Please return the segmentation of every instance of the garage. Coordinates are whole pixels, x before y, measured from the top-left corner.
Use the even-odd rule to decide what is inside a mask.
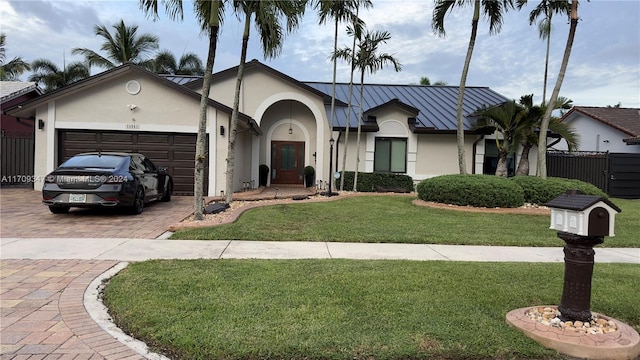
[[[99,151],[134,152],[141,153],[150,159],[158,166],[168,167],[168,173],[174,178],[174,195],[193,195],[194,179],[194,166],[196,139],[196,134],[182,133],[138,132],[114,131],[71,130],[58,130],[58,161],[61,163],[76,154],[83,152]],[[204,192],[207,193],[208,176],[208,166],[205,170]],[[206,152],[208,155],[208,140]],[[207,159],[204,164],[209,164]]]

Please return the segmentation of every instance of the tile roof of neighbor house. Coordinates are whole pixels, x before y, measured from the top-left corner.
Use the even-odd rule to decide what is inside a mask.
[[[7,81],[0,81],[0,101],[5,102],[32,91],[36,91],[38,94],[42,94],[43,92],[39,87],[36,82]]]
[[[580,113],[629,135],[631,140],[632,139],[640,137],[640,108],[620,108],[598,107],[575,106],[563,116],[562,120],[566,120],[575,113]]]

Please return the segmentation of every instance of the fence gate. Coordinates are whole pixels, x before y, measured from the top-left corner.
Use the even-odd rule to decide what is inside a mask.
[[[576,179],[593,184],[612,197],[640,199],[640,154],[597,152],[573,152],[551,151],[547,153],[547,175],[551,177],[558,177]]]
[[[35,143],[33,137],[9,137],[1,136],[0,141],[1,148],[0,155],[1,167],[0,174],[2,186],[11,185],[32,186],[34,171],[34,157]]]
[[[636,199],[640,199],[640,154],[620,153],[609,153],[609,190],[608,194],[613,197]]]

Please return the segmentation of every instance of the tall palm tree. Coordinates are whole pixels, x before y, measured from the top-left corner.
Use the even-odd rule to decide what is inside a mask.
[[[358,31],[362,30],[364,23],[357,15],[354,10],[358,9],[362,6],[369,9],[372,5],[371,0],[318,0],[314,5],[318,12],[319,24],[324,24],[331,19],[335,22],[334,31],[334,45],[333,52],[335,53],[338,49],[338,31],[340,22],[348,21]],[[337,69],[337,59],[333,58],[333,68],[332,95],[330,115],[330,130],[332,133],[334,125],[335,100]]]
[[[53,91],[78,81],[89,77],[90,75],[89,67],[85,64],[81,62],[76,62],[68,64],[64,69],[59,69],[52,61],[45,59],[38,59],[32,62],[31,67],[33,71],[28,80],[42,84],[45,92]]]
[[[498,153],[498,162],[495,175],[504,177],[508,176],[507,158],[508,154],[516,152],[522,140],[523,131],[523,127],[527,127],[526,121],[527,109],[512,100],[497,106],[483,109],[478,113],[479,117],[474,128],[477,129],[483,128],[492,130],[496,133],[495,140]]]
[[[476,39],[478,24],[481,10],[489,22],[490,34],[494,34],[500,31],[503,20],[503,12],[507,12],[509,8],[513,8],[513,0],[436,0],[432,21],[433,31],[442,36],[446,35],[445,34],[444,20],[447,13],[456,7],[460,7],[471,4],[473,8],[472,28],[466,56],[463,68],[458,92],[457,107],[457,133],[458,155],[459,168],[460,174],[466,174],[465,148],[463,114],[463,102],[467,76]]]
[[[562,83],[566,72],[576,31],[579,17],[578,16],[578,0],[573,0],[571,3],[570,28],[561,65],[556,82],[549,101],[550,104],[555,104],[558,98]],[[553,106],[548,106],[544,114],[540,127],[537,168],[537,175],[545,180],[547,176],[546,161],[547,137],[547,132],[551,119],[553,110]]]
[[[204,32],[208,33],[209,44],[202,88],[196,148],[194,171],[194,218],[197,222],[203,220],[204,174],[206,155],[206,133],[208,100],[210,92],[211,77],[214,65],[218,39],[219,29],[224,17],[224,0],[196,0],[194,3],[194,12]],[[167,14],[173,19],[182,19],[183,15],[182,0],[163,0]],[[144,12],[156,19],[158,16],[158,0],[139,0],[139,5]]]
[[[252,18],[255,18],[255,25],[261,40],[261,45],[265,58],[273,58],[280,54],[283,45],[284,31],[290,32],[296,29],[304,13],[307,1],[303,0],[237,0],[233,2],[237,13],[244,15],[244,26],[240,61],[237,74],[233,107],[229,135],[228,146],[225,201],[230,204],[233,200],[233,181],[235,162],[235,151],[239,113],[239,106],[240,92],[246,58]],[[283,18],[286,23],[284,27],[280,22]]]
[[[527,109],[527,121],[528,126],[524,130],[521,154],[515,176],[525,176],[529,174],[529,154],[532,147],[538,145],[538,134],[534,131],[539,128],[546,108],[547,104],[533,105],[533,94],[521,96],[519,103]],[[552,117],[549,125],[549,129],[558,134],[567,141],[569,151],[574,151],[579,145],[579,136],[570,125],[562,121],[557,117]],[[572,100],[564,97],[558,97],[553,109],[570,109],[572,105]]]
[[[153,60],[153,72],[160,74],[185,75],[203,75],[204,71],[202,62],[196,54],[191,52],[183,54],[177,62],[176,57],[168,50],[164,50],[159,52]]]
[[[352,55],[350,48],[343,48],[338,50],[334,55],[334,57],[343,59],[351,63],[352,68],[360,70],[360,94],[356,149],[356,166],[353,189],[357,191],[357,183],[360,159],[359,155],[361,132],[361,126],[363,114],[363,107],[364,79],[366,73],[374,74],[389,64],[393,65],[396,72],[401,71],[401,64],[393,55],[386,53],[378,54],[379,45],[386,43],[391,37],[390,33],[386,31],[367,31],[362,34],[353,61],[351,57]],[[357,36],[359,34],[353,33]]]
[[[138,36],[138,25],[126,26],[123,19],[113,25],[114,33],[110,33],[105,25],[97,25],[94,27],[95,35],[105,39],[100,49],[106,53],[106,57],[92,50],[85,48],[76,48],[72,49],[72,54],[83,56],[90,67],[95,66],[106,69],[110,69],[119,65],[129,62],[140,64],[144,64],[147,60],[146,55],[158,48],[158,37],[147,33]]]
[[[548,75],[548,70],[552,24],[553,13],[570,15],[570,5],[568,0],[541,0],[537,6],[531,11],[529,17],[530,25],[534,24],[539,17],[544,16],[538,24],[538,29],[540,38],[546,41],[545,70],[544,71],[543,98],[541,102],[546,103],[546,95]],[[517,0],[517,6],[519,10],[527,4],[528,0]]]
[[[29,63],[25,61],[20,57],[16,57],[9,62],[5,63],[6,53],[5,45],[6,41],[6,33],[0,33],[0,80],[5,81],[11,81],[18,80],[20,75],[26,71],[31,71]]]

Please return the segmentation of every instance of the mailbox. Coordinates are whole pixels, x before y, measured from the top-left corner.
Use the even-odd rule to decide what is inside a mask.
[[[581,236],[595,237],[614,236],[615,215],[622,211],[607,199],[603,197],[592,195],[585,195],[577,190],[570,190],[565,193],[553,199],[544,205],[551,207],[551,222],[550,229],[569,233]]]

